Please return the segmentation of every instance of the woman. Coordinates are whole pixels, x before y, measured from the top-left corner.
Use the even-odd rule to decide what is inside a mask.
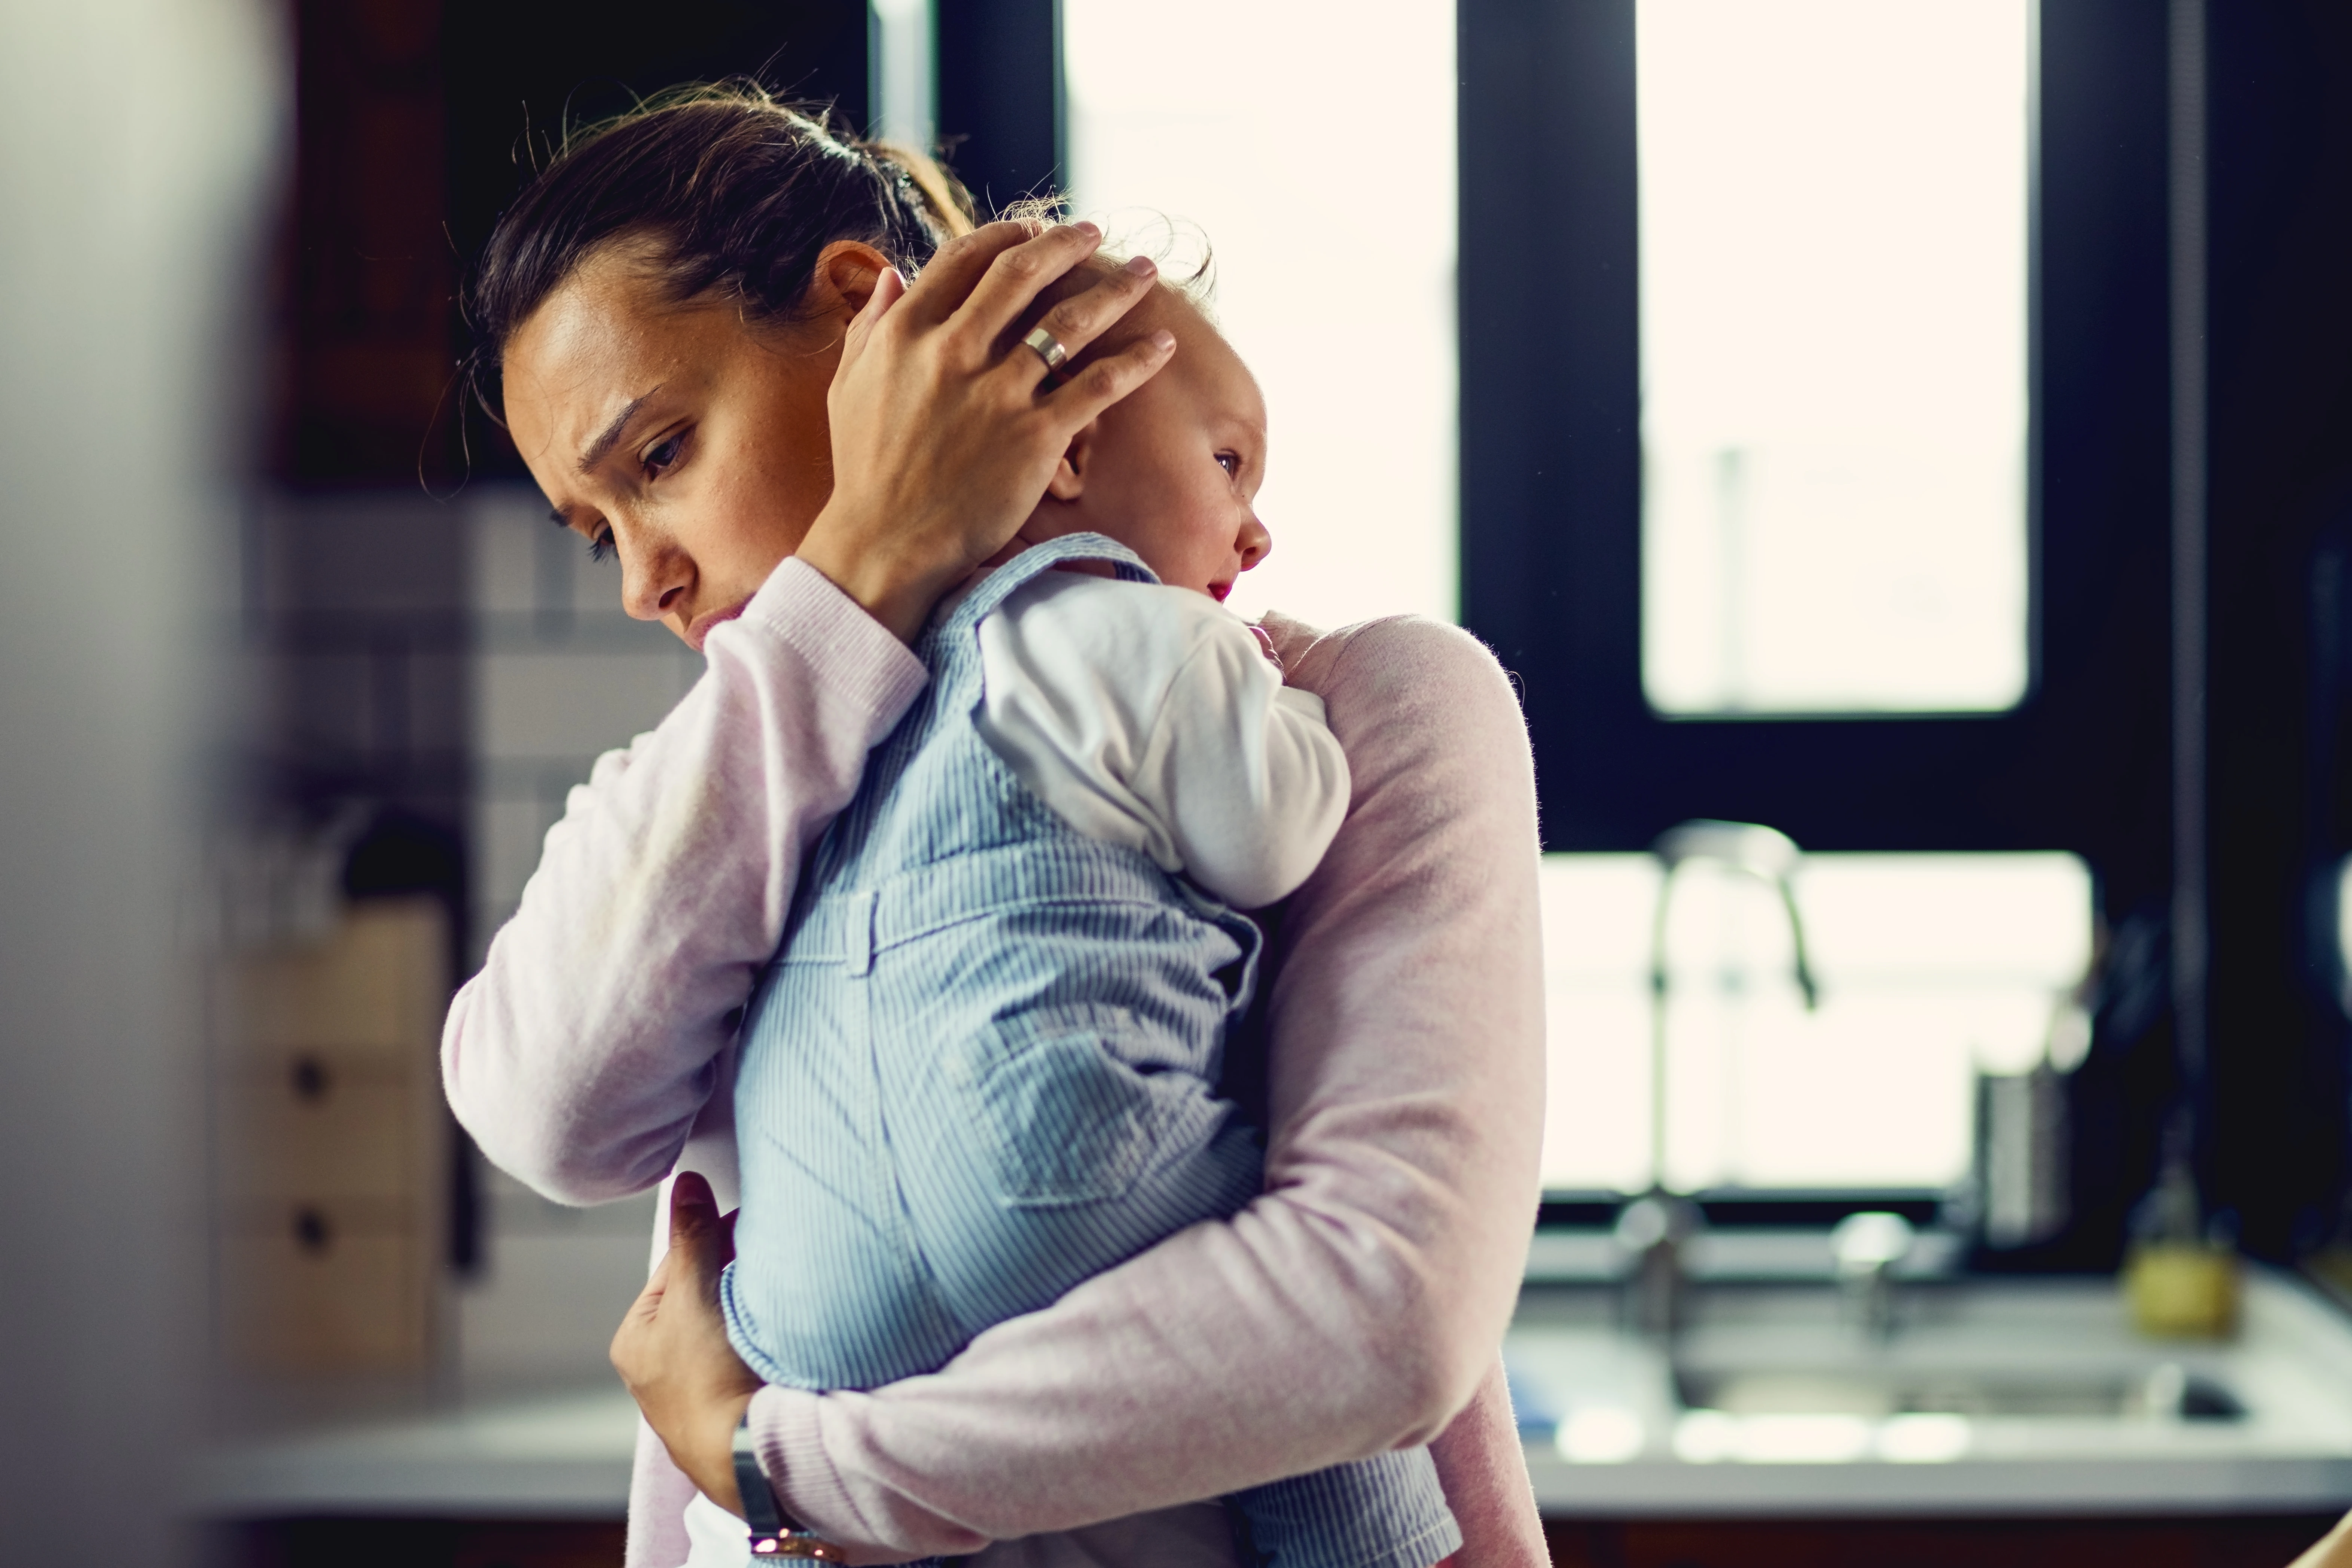
[[[1012,537],[1076,432],[1165,363],[1173,342],[1146,338],[1041,393],[1036,359],[1005,328],[1099,241],[1089,229],[969,228],[950,187],[922,162],[846,142],[754,95],[730,92],[658,109],[574,147],[501,223],[474,295],[520,447],[564,522],[623,560],[625,605],[709,653],[712,671],[659,731],[604,762],[555,831],[520,910],[453,1011],[444,1053],[452,1103],[494,1160],[552,1194],[587,1202],[641,1189],[726,1122],[725,1056],[733,1019],[780,931],[794,878],[740,870],[791,866],[855,791],[861,761],[914,695],[906,647],[940,595]],[[1542,1553],[1496,1358],[1531,1217],[1542,1074],[1531,781],[1517,713],[1493,660],[1456,631],[1402,620],[1328,637],[1270,621],[1294,682],[1323,696],[1357,780],[1347,826],[1281,922],[1268,1000],[1266,1195],[1230,1223],[1197,1226],[980,1340],[940,1373],[859,1395],[756,1388],[706,1313],[721,1237],[706,1188],[680,1184],[678,1250],[616,1340],[615,1357],[663,1442],[641,1444],[631,1562],[679,1562],[684,1459],[715,1501],[733,1502],[723,1456],[747,1409],[768,1478],[788,1511],[872,1560],[981,1550],[987,1542],[1076,1531],[1017,1549],[1056,1561],[1232,1561],[1187,1501],[1430,1439],[1475,1561],[1537,1562]],[[1046,324],[1075,355],[1150,287],[1148,264],[1057,304]],[[757,912],[766,943],[698,949],[686,911],[717,902]],[[676,1058],[681,1039],[705,1047],[691,1075],[632,1066]],[[690,841],[698,875],[660,879]],[[594,1036],[597,1082],[570,1070]]]

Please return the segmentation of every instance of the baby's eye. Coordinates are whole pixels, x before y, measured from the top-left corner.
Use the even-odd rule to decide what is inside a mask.
[[[1241,459],[1238,454],[1229,451],[1216,453],[1215,460],[1230,477],[1237,477],[1242,465]]]
[[[601,530],[589,541],[588,552],[592,561],[601,563],[611,559],[614,552],[614,539],[608,527]]]
[[[675,465],[681,454],[685,432],[680,432],[666,438],[646,452],[642,460],[647,471],[657,476]]]

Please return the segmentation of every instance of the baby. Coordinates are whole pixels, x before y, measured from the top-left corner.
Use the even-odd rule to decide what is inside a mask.
[[[1237,1212],[1261,1189],[1260,1137],[1216,1091],[1225,1042],[1252,1001],[1262,937],[1243,911],[1282,900],[1310,875],[1346,816],[1349,772],[1317,698],[1287,688],[1263,637],[1218,604],[1271,542],[1253,510],[1265,449],[1263,401],[1241,360],[1183,295],[1162,285],[1097,353],[1165,325],[1180,343],[1171,364],[1075,440],[1032,519],[994,564],[942,605],[916,647],[931,678],[921,698],[869,761],[857,795],[810,856],[782,945],[749,1003],[739,1037],[734,1092],[742,1203],[722,1297],[731,1342],[765,1382],[816,1389],[866,1388],[939,1368],[986,1327],[1031,1310],[1188,1225]],[[1309,1568],[1426,1568],[1461,1543],[1426,1451],[1413,1448],[1253,1489],[1229,1500],[1258,1560]],[[700,1499],[688,1517],[699,1563],[744,1560],[742,1526]]]

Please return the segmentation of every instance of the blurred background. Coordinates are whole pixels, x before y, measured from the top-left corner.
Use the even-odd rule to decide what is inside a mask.
[[[651,1199],[568,1210],[488,1168],[446,1117],[433,1058],[445,1003],[514,906],[568,788],[684,694],[700,659],[618,608],[619,575],[555,528],[503,437],[457,396],[458,285],[497,216],[562,135],[669,84],[748,74],[870,132],[941,149],[986,208],[1051,191],[1135,247],[1213,248],[1218,318],[1267,392],[1275,553],[1234,597],[1329,625],[1400,613],[1458,621],[1496,648],[1521,691],[1541,784],[1550,1069],[1544,1209],[1508,1360],[1559,1562],[2284,1561],[2352,1501],[2352,18],[2318,0],[1201,0],[1177,13],[1101,0],[0,0],[0,1562],[616,1563],[633,1415],[603,1357],[646,1268]]]

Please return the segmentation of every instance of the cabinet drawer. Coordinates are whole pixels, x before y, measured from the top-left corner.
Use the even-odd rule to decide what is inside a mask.
[[[233,1201],[253,1198],[390,1198],[423,1194],[438,1185],[433,1157],[440,1143],[432,1087],[381,1058],[343,1058],[323,1053],[287,1053],[278,1069],[243,1072],[232,1077],[222,1101],[218,1148],[223,1194]]]
[[[437,1040],[447,999],[446,922],[435,900],[378,900],[354,907],[331,937],[319,942],[246,955],[234,965],[220,998],[222,1036],[267,1058],[292,1051],[324,1049],[351,1054],[382,1053],[406,1059],[421,1049],[429,1056]]]
[[[270,1216],[258,1205],[240,1215],[249,1223],[222,1237],[221,1323],[226,1349],[235,1361],[250,1367],[289,1371],[417,1369],[425,1365],[431,1335],[433,1246],[425,1229],[381,1224],[383,1216],[355,1205],[321,1203],[273,1205],[278,1224],[257,1223]]]

